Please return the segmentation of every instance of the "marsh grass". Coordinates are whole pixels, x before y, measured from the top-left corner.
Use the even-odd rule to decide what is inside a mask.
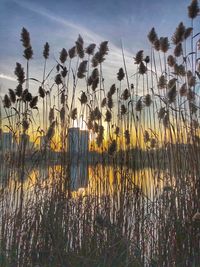
[[[116,76],[116,83],[105,89],[103,65],[109,52],[107,40],[98,45],[91,44],[85,48],[84,40],[80,35],[72,48],[68,50],[62,49],[59,56],[51,70],[47,72],[48,58],[51,51],[48,43],[45,44],[43,53],[44,65],[41,81],[31,78],[29,71],[33,53],[29,32],[24,27],[21,36],[26,64],[26,69],[20,63],[16,64],[15,72],[18,82],[16,89],[8,92],[2,100],[4,118],[0,112],[1,141],[6,128],[16,141],[15,149],[2,150],[0,202],[1,208],[0,266],[35,266],[71,266],[117,267],[162,266],[199,266],[200,258],[199,232],[200,228],[200,184],[199,175],[200,171],[199,102],[199,86],[200,70],[198,33],[193,32],[194,20],[199,11],[198,2],[193,0],[188,10],[193,26],[187,28],[181,22],[177,27],[171,40],[166,37],[159,38],[153,27],[148,36],[151,46],[150,56],[146,56],[142,49],[135,56],[136,73],[130,78],[127,73],[126,58],[122,47],[122,63]],[[88,129],[90,136],[90,149],[85,160],[85,168],[89,165],[88,184],[77,190],[73,190],[70,168],[74,163],[67,152],[68,130],[76,125]],[[38,89],[32,93],[29,85],[30,81],[34,81]],[[28,147],[27,134],[31,136],[33,143],[32,147]],[[49,80],[53,75],[54,79],[52,85]],[[40,137],[42,141],[37,149]],[[80,84],[82,92],[78,91]],[[45,167],[47,173],[42,173]]]

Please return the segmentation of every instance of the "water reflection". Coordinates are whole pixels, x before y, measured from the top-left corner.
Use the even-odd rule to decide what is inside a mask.
[[[68,174],[64,179],[70,179],[70,187],[72,191],[81,192],[87,192],[88,194],[103,195],[113,194],[116,191],[122,191],[124,187],[127,190],[131,190],[135,187],[137,187],[147,196],[151,198],[160,192],[163,186],[163,180],[165,180],[166,174],[165,172],[149,168],[134,170],[126,167],[112,166],[99,164],[93,165],[87,165],[85,161],[74,162],[70,165]],[[32,167],[26,166],[24,183],[23,184],[24,190],[29,191],[33,190],[35,186],[45,187],[53,185],[56,181],[60,181],[62,174],[62,170],[61,165],[52,165]],[[20,170],[16,168],[9,168],[9,166],[0,166],[1,188],[12,188],[20,183]]]
[[[87,187],[88,183],[88,165],[84,162],[79,162],[78,164],[74,163],[73,162],[70,166],[70,170],[71,188],[73,190],[78,190],[79,188],[83,188]]]

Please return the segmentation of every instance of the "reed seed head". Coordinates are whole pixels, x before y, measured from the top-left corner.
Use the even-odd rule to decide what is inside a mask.
[[[174,33],[172,37],[172,40],[173,44],[177,45],[182,42],[185,38],[185,35],[186,29],[183,23],[184,22],[180,22]]]
[[[76,51],[76,46],[73,46],[72,48],[68,50],[69,58],[72,59],[76,56],[77,50]]]
[[[112,113],[108,110],[107,109],[105,116],[105,121],[107,122],[111,122],[112,117]]]
[[[97,80],[95,79],[99,78],[99,72],[98,68],[94,68],[91,74],[91,79],[93,80]]]
[[[92,62],[92,66],[95,67],[99,66],[97,65],[101,63],[105,60],[103,53],[102,55],[99,51],[97,52],[96,52],[91,61]]]
[[[56,69],[58,73],[60,70],[60,64],[57,64]]]
[[[91,62],[93,67],[96,68],[98,66],[99,62],[99,52],[96,52],[94,56],[92,57]]]
[[[109,49],[108,46],[108,41],[104,41],[100,44],[99,51],[102,56],[103,57],[108,54]]]
[[[30,47],[31,43],[30,45],[30,35],[26,28],[23,27],[22,29],[21,36],[21,40],[24,47],[26,48]]]
[[[98,133],[99,131],[99,126],[97,122],[94,122],[93,129],[94,133]]]
[[[114,105],[112,97],[111,96],[107,98],[107,105],[109,109],[112,109]]]
[[[121,81],[124,79],[125,75],[123,68],[120,68],[118,73],[117,74],[117,78],[120,82]]]
[[[135,106],[136,111],[141,112],[143,107],[141,97],[136,103],[136,108]]]
[[[62,77],[65,78],[67,75],[68,71],[66,67],[63,67],[62,71],[61,72]]]
[[[105,98],[104,97],[101,103],[101,106],[102,108],[106,106],[107,99]]]
[[[48,42],[46,42],[44,46],[43,55],[44,58],[47,59],[48,59],[49,55],[49,50],[50,48]]]
[[[146,94],[143,101],[144,101],[144,104],[148,107],[151,105],[152,101],[151,95],[150,94]]]
[[[32,59],[33,55],[33,51],[31,46],[27,48],[24,50],[24,55],[23,55],[25,59],[29,60]]]
[[[116,91],[116,87],[114,83],[110,88],[109,93],[108,97],[109,96],[113,96],[114,95]]]
[[[153,44],[156,51],[159,51],[160,49],[160,40],[158,39],[156,40],[155,40]]]
[[[129,130],[125,130],[124,134],[125,140],[125,144],[128,145],[130,144],[130,134]]]
[[[175,102],[177,93],[176,86],[175,84],[172,88],[171,86],[171,89],[168,90],[167,95],[169,103]]]
[[[143,60],[144,55],[144,51],[143,50],[139,50],[141,51],[138,51],[135,57],[134,56],[135,64],[140,64]]]
[[[84,51],[83,46],[84,42],[83,39],[80,34],[79,34],[78,38],[76,42],[76,47],[77,53],[80,58],[83,58],[84,56]]]
[[[165,53],[169,50],[170,46],[169,42],[168,37],[161,37],[160,40],[160,50],[164,53]]]
[[[178,43],[180,44],[177,44],[174,50],[174,53],[175,57],[180,57],[183,53],[182,43]]]
[[[113,156],[117,149],[117,144],[116,140],[112,140],[112,141],[109,145],[108,150],[108,154],[111,156]]]
[[[85,52],[89,55],[93,55],[94,53],[94,49],[95,51],[96,44],[93,43],[91,44],[86,48]]]
[[[63,48],[60,53],[60,58],[59,58],[62,64],[64,64],[67,59],[68,54],[65,48]]]
[[[175,65],[176,61],[175,57],[173,55],[169,55],[167,59],[167,62],[170,67],[173,67]]]
[[[165,89],[167,84],[167,78],[166,80],[165,75],[161,75],[159,78],[159,80],[158,85],[159,89]]]
[[[94,92],[97,88],[99,83],[99,78],[98,78],[92,81],[92,89]]]
[[[144,61],[147,65],[150,61],[150,57],[148,56],[146,56],[144,60]]]
[[[62,78],[60,73],[56,75],[55,78],[55,83],[58,85],[62,84]]]
[[[42,87],[41,85],[38,90],[39,96],[42,98],[46,97],[45,96],[45,91]]]
[[[143,62],[141,62],[139,66],[139,74],[144,75],[146,73],[147,69],[147,68]]]
[[[123,100],[127,100],[130,96],[130,93],[128,89],[126,88],[122,94],[122,98]]]
[[[86,104],[88,100],[87,101],[87,96],[85,92],[82,92],[80,100],[81,104],[81,105]]]
[[[33,97],[29,104],[30,108],[32,108],[33,109],[34,107],[35,109],[38,101],[38,96],[34,96],[36,97]]]
[[[11,107],[11,103],[10,99],[7,94],[3,97],[5,98],[3,100],[4,108],[10,108]]]
[[[179,64],[175,64],[174,67],[174,73],[179,76],[185,76],[186,74],[185,66],[183,64],[177,65]]]
[[[121,106],[121,115],[125,115],[127,111],[127,109],[123,103]]]
[[[14,91],[15,90],[9,89],[9,93],[10,101],[13,103],[17,102],[16,101],[16,95]]]
[[[71,115],[70,116],[72,120],[76,120],[77,118],[77,108],[75,108],[71,111]]]
[[[32,101],[32,94],[26,89],[23,91],[22,98],[24,102],[28,102]]]
[[[180,96],[183,96],[181,97],[186,96],[187,96],[187,86],[185,82],[184,85],[183,83],[179,90]]]
[[[185,30],[184,38],[185,40],[189,37],[191,36],[193,29],[194,28],[190,27]]]
[[[89,61],[85,60],[81,62],[78,68],[77,77],[80,79],[84,78],[85,76],[86,71],[87,73],[87,62]]]
[[[18,85],[15,90],[16,96],[21,97],[22,95],[23,89],[21,84],[18,84]]]
[[[20,63],[16,63],[16,67],[14,72],[17,77],[17,79],[19,83],[19,84],[23,84],[25,80],[25,75],[24,70],[21,65]]]
[[[198,0],[192,0],[191,4],[188,6],[188,14],[189,18],[193,19],[196,18],[199,12],[199,9]]]
[[[153,45],[155,41],[158,40],[158,37],[154,27],[153,27],[149,33],[148,36],[149,41],[150,41]]]
[[[97,106],[94,110],[94,116],[95,120],[100,120],[102,116],[101,112]]]

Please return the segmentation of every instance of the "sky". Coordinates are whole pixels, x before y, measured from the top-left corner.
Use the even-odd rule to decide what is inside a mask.
[[[25,27],[30,33],[34,56],[30,66],[32,75],[36,78],[41,78],[43,65],[42,53],[44,44],[47,40],[50,45],[50,51],[49,70],[55,63],[55,59],[59,59],[59,53],[64,46],[67,49],[71,48],[80,33],[83,38],[86,45],[92,42],[98,44],[105,40],[109,41],[110,52],[107,58],[105,68],[108,81],[112,83],[112,78],[116,76],[118,69],[123,66],[121,51],[121,39],[123,43],[128,69],[128,74],[131,76],[134,72],[134,62],[133,58],[137,51],[143,49],[148,54],[150,48],[147,38],[147,34],[154,25],[159,36],[171,36],[179,22],[183,21],[186,25],[190,26],[190,22],[187,16],[187,7],[191,1],[185,0],[170,0],[166,1],[160,0],[108,0],[106,1],[86,0],[0,0],[0,86],[2,93],[6,92],[8,88],[16,88],[16,83],[14,73],[15,63],[19,62],[25,65],[25,59],[23,59],[23,49],[20,40],[21,27]]]

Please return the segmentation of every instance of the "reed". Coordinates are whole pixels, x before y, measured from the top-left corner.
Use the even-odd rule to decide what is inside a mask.
[[[104,62],[109,51],[109,42],[105,41],[97,45],[92,43],[85,46],[84,40],[80,35],[71,49],[62,49],[53,67],[47,72],[49,53],[49,43],[45,44],[43,53],[44,65],[41,82],[30,76],[30,66],[33,54],[29,32],[23,27],[21,36],[26,67],[16,62],[15,74],[18,82],[15,90],[10,88],[0,102],[0,138],[2,147],[0,156],[1,160],[0,169],[0,207],[1,213],[0,230],[0,266],[34,267],[38,266],[53,267],[57,266],[132,267],[146,266],[157,267],[200,266],[200,244],[199,239],[200,213],[200,136],[199,128],[200,102],[198,89],[200,73],[198,33],[194,32],[194,22],[199,12],[198,1],[193,0],[188,9],[188,14],[192,21],[192,27],[187,27],[180,22],[171,38],[158,36],[154,27],[148,34],[152,53],[147,57],[142,49],[135,54],[133,62],[136,66],[136,73],[129,77],[126,62],[126,56],[122,47],[122,64],[115,76],[117,81],[106,90],[104,82]],[[72,156],[69,152],[70,130],[76,126],[85,128],[89,134],[89,150]],[[31,80],[38,84],[38,93],[32,93],[29,84]],[[6,130],[15,142],[10,142],[10,137],[5,137]],[[79,150],[86,145],[86,138]],[[33,143],[30,147],[29,135]],[[73,171],[77,171],[75,180]]]

